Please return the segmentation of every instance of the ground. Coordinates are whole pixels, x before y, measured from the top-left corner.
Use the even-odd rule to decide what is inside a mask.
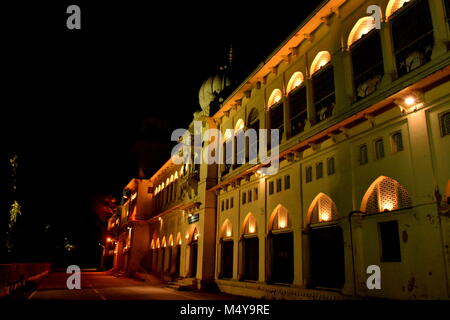
[[[35,300],[223,300],[242,299],[242,297],[225,294],[199,291],[179,291],[166,287],[164,283],[155,278],[153,280],[145,282],[125,277],[119,277],[109,272],[95,272],[87,271],[81,273],[81,289],[77,289],[69,290],[66,284],[69,274],[62,272],[55,272],[50,274],[40,282],[36,290],[27,294],[28,299]]]

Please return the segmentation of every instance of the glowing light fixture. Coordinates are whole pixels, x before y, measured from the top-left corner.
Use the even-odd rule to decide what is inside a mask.
[[[112,240],[109,236],[106,240],[108,243],[112,242]]]
[[[424,106],[423,98],[423,94],[419,92],[414,92],[410,94],[401,99],[397,99],[394,101],[399,107],[402,113],[411,113],[416,111]]]

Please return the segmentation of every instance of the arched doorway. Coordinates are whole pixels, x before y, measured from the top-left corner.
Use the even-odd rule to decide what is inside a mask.
[[[308,214],[310,255],[310,286],[315,287],[342,289],[345,281],[344,245],[342,228],[336,223],[337,213],[336,207],[332,199],[325,194],[321,193],[315,198],[310,207]]]
[[[276,283],[283,283],[288,284],[293,282],[294,275],[293,244],[293,235],[287,209],[283,205],[278,205],[273,211],[269,221],[268,244],[269,244],[271,268],[268,281]]]
[[[221,251],[220,255],[221,263],[219,278],[228,279],[233,278],[233,259],[234,243],[232,237],[232,226],[230,221],[227,218],[222,225],[220,236],[220,243]]]
[[[244,220],[243,231],[241,241],[243,263],[242,268],[242,280],[250,280],[257,281],[259,276],[259,239],[257,233],[257,227],[256,218],[250,212]]]
[[[192,238],[190,245],[190,266],[191,264],[190,272],[190,276],[195,278],[197,274],[198,258],[198,240],[199,234],[196,228],[193,233]]]

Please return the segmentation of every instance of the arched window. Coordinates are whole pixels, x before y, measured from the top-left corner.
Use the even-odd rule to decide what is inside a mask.
[[[223,146],[223,163],[222,176],[228,174],[234,161],[233,160],[233,130],[231,129],[226,129],[223,138],[224,139]]]
[[[168,244],[170,246],[174,246],[174,243],[173,236],[171,233],[169,237]]]
[[[165,248],[166,248],[167,244],[166,242],[166,238],[167,237],[163,236],[162,243],[162,247]]]
[[[387,7],[386,14],[392,26],[392,35],[398,76],[400,77],[412,71],[430,61],[434,43],[433,28],[430,10],[428,0],[413,0],[409,1],[401,0],[391,0]]]
[[[302,85],[304,81],[304,77],[302,73],[303,72],[295,72],[291,77],[288,83],[287,87],[287,91],[288,95],[289,93]]]
[[[363,199],[361,207],[361,211],[367,213],[375,213],[387,211],[392,211],[411,207],[412,203],[406,188],[392,178],[381,176],[370,186]]]
[[[233,245],[234,243],[232,237],[231,239],[232,233],[232,226],[230,221],[227,218],[222,225],[221,232],[221,272],[220,277],[222,278],[231,279],[233,276],[233,252],[234,248]]]
[[[268,101],[270,129],[279,129],[279,134],[280,140],[282,136],[284,128],[284,124],[283,97],[281,90],[275,88],[272,92]]]
[[[294,136],[299,133],[304,131],[307,119],[307,98],[306,87],[304,84],[304,75],[300,72],[295,72],[291,77],[288,83],[287,90],[288,94],[289,108],[289,115],[291,130],[291,135]]]
[[[255,107],[250,112],[248,116],[247,125],[248,129],[247,146],[248,150],[247,155],[247,162],[256,162],[258,154],[258,138],[260,126],[258,111]]]
[[[155,249],[155,243],[154,239],[152,239],[150,247],[151,249]]]
[[[381,47],[381,43],[380,32],[376,28],[373,17],[363,17],[356,23],[351,32],[348,39],[348,44],[351,53],[353,70],[353,79],[357,98],[360,99],[364,98],[377,90],[384,74],[383,57]]]
[[[243,276],[245,280],[258,280],[259,270],[259,240],[256,233],[256,220],[253,214],[249,213],[244,221],[242,242],[243,250]]]
[[[178,245],[182,245],[182,239],[181,234],[182,233],[178,232],[176,240],[176,244]]]
[[[333,66],[331,62],[331,57],[330,53],[326,51],[322,51],[317,54],[311,66],[311,70],[313,91],[314,106],[315,110],[316,122],[320,122],[328,118],[332,115],[335,103],[335,95],[334,72]]]
[[[156,243],[156,248],[158,248],[159,250],[160,246],[160,242],[159,238],[157,238]]]
[[[392,14],[393,14],[400,9],[406,4],[412,0],[390,0],[388,4],[386,10],[386,17],[389,18],[390,18]]]
[[[280,230],[285,229],[290,227],[290,223],[288,215],[288,211],[285,207],[280,204],[276,206],[276,207],[273,211],[270,218],[269,223],[269,230]]]
[[[309,209],[307,222],[310,224],[314,224],[324,222],[328,222],[337,219],[337,210],[336,206],[334,202],[330,197],[323,193],[319,193],[313,201]]]
[[[284,206],[278,205],[272,212],[269,222],[269,231],[268,238],[270,243],[271,253],[271,268],[270,281],[277,283],[292,283],[294,275],[293,244],[293,234],[291,230],[287,230],[290,226],[288,211]]]
[[[235,139],[234,147],[235,145],[235,154],[236,156],[235,167],[239,167],[241,165],[245,162],[245,137],[244,133],[245,123],[243,119],[240,119],[236,122],[234,130],[235,135],[234,139]]]

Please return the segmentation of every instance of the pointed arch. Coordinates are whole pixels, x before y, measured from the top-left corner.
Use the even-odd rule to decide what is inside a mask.
[[[244,120],[240,118],[241,119],[238,119],[235,125],[234,132],[235,130],[235,134],[236,133],[244,129],[245,125],[245,124]]]
[[[199,232],[198,232],[197,228],[194,228],[191,239],[191,242],[196,241],[197,241],[199,236]]]
[[[221,238],[228,238],[232,236],[232,225],[229,219],[225,219],[225,220],[222,224],[220,235]]]
[[[351,45],[360,39],[365,35],[369,33],[372,30],[376,28],[375,20],[374,18],[370,16],[371,17],[364,17],[358,20],[357,22],[352,29],[349,35],[347,43],[348,47],[351,47]]]
[[[280,204],[278,204],[272,212],[272,213],[269,219],[268,229],[269,231],[274,230],[286,229],[290,227],[290,221],[287,208],[286,208]]]
[[[257,232],[257,224],[256,219],[252,213],[248,213],[244,220],[242,227],[242,234],[246,235],[247,234],[256,234]]]
[[[287,92],[288,94],[295,89],[300,86],[301,86],[304,81],[304,78],[303,73],[298,71],[299,72],[295,72],[291,77],[287,85]]]
[[[161,246],[162,244],[162,246],[164,249],[167,245],[166,238],[167,237],[163,236]]]
[[[181,234],[182,233],[178,232],[176,238],[176,243],[177,245],[181,245],[182,243],[182,239]]]
[[[412,203],[407,189],[397,181],[389,177],[381,176],[375,180],[368,189],[363,198],[360,210],[366,213],[374,213],[388,211],[393,211],[411,207]]]
[[[269,108],[276,104],[282,100],[283,95],[280,89],[274,89],[271,94],[268,100],[268,108]]]
[[[323,193],[319,193],[314,199],[311,204],[308,210],[308,214],[306,220],[307,224],[311,224],[323,222],[328,222],[336,219],[338,215],[337,208],[333,200],[327,195]]]
[[[156,240],[156,248],[158,248],[159,250],[160,246],[160,241],[159,236]]]
[[[151,241],[150,247],[151,249],[155,249],[155,241],[153,238]]]
[[[325,66],[329,63],[331,62],[331,56],[329,52],[327,51],[322,51],[318,53],[314,59],[311,65],[310,71],[310,75],[312,75]]]
[[[174,243],[173,236],[174,235],[170,234],[168,240],[168,245],[170,246],[174,246]]]
[[[406,4],[412,0],[390,0],[386,8],[386,17],[388,20],[390,16],[400,9]]]

